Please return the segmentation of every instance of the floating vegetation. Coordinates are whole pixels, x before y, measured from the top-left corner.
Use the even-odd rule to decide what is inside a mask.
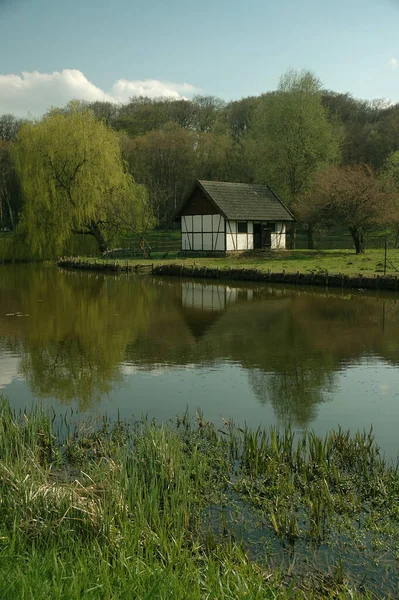
[[[352,434],[339,428],[322,438],[310,432],[297,435],[291,430],[238,428],[226,421],[220,428],[206,421],[200,412],[192,420],[187,414],[163,425],[148,420],[110,423],[105,417],[101,422],[73,424],[71,415],[60,420],[37,409],[29,413],[14,414],[4,399],[0,406],[0,597],[93,598],[329,598],[398,597],[399,519],[399,470],[382,458],[371,431]]]

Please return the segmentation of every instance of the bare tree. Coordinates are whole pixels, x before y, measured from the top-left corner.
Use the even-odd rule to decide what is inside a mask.
[[[391,196],[384,187],[376,176],[374,170],[369,165],[350,165],[339,167],[330,167],[316,174],[310,191],[301,197],[296,206],[296,210],[300,217],[309,221],[322,223],[328,226],[338,225],[347,227],[351,234],[357,254],[365,252],[365,235],[386,223],[387,211],[391,202]]]

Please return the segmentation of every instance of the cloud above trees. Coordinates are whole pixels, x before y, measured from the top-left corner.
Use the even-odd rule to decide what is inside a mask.
[[[37,71],[29,72],[24,72],[20,75],[12,74],[0,75],[0,114],[11,113],[19,117],[27,117],[29,113],[34,116],[39,116],[45,112],[52,106],[62,106],[73,99],[90,101],[109,101],[117,103],[125,103],[133,96],[146,96],[152,98],[161,96],[178,99],[187,97],[199,91],[193,86],[187,83],[177,83],[155,80],[132,80],[120,79],[114,83],[110,91],[105,91],[89,81],[81,71],[74,69],[65,69],[59,72],[43,73]]]

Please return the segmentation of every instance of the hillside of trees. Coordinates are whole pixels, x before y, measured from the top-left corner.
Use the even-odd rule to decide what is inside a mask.
[[[316,76],[309,71],[290,71],[282,76],[278,89],[258,96],[227,102],[212,96],[194,96],[191,100],[160,98],[133,97],[128,104],[120,105],[104,102],[79,103],[80,109],[90,111],[96,119],[117,135],[127,170],[135,184],[143,184],[147,191],[152,214],[161,228],[171,225],[175,211],[196,179],[269,184],[307,226],[311,248],[314,227],[333,225],[338,223],[348,227],[358,251],[362,251],[364,235],[376,228],[387,228],[399,243],[399,105],[380,100],[368,101],[357,99],[349,94],[324,89]],[[12,147],[18,144],[23,121],[11,115],[2,115],[0,119],[0,229],[15,229],[24,204],[20,173],[16,168]],[[52,112],[67,115],[71,110],[71,104]],[[355,190],[363,190],[360,201]]]

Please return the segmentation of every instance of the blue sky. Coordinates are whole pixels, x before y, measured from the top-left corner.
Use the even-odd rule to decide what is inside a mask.
[[[280,75],[290,67],[313,70],[327,88],[350,92],[356,96],[369,99],[385,97],[399,102],[399,0],[337,0],[333,3],[320,0],[237,1],[233,0],[107,0],[0,0],[0,112],[41,111],[45,104],[58,104],[80,95],[89,99],[109,98],[123,101],[135,93],[180,95],[186,97],[197,91],[218,96],[228,100],[261,93],[276,88]]]

